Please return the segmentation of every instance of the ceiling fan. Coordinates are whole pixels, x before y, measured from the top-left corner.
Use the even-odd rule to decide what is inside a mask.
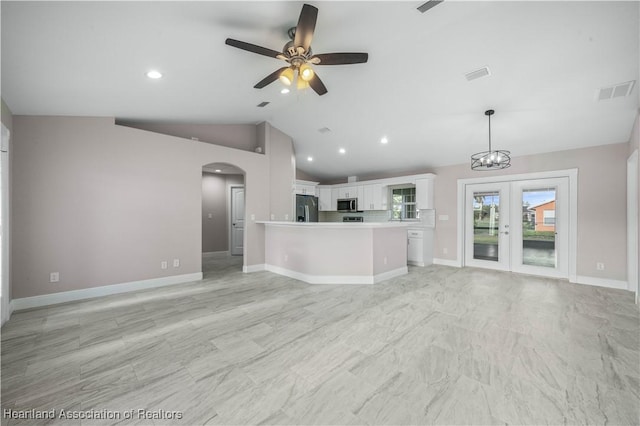
[[[279,79],[287,86],[293,83],[297,74],[297,87],[301,89],[309,86],[319,95],[323,95],[328,92],[325,86],[310,65],[337,65],[366,63],[368,59],[368,53],[339,53],[313,54],[311,44],[316,24],[318,8],[305,3],[302,8],[297,26],[289,29],[288,34],[291,40],[284,45],[282,52],[229,38],[224,41],[227,45],[251,52],[279,59],[286,61],[289,65],[275,71],[256,84],[254,88],[260,89]]]

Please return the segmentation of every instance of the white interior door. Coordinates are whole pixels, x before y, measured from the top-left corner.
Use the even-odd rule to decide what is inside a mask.
[[[470,266],[502,270],[510,270],[509,205],[510,188],[509,183],[476,184],[466,185],[465,198],[466,202],[465,235],[465,265]]]
[[[504,182],[473,184],[465,184],[465,239],[464,262],[466,266],[471,266],[553,277],[569,278],[569,177],[561,177]]]
[[[638,304],[638,284],[640,272],[639,269],[639,246],[638,237],[639,215],[638,184],[639,176],[639,158],[638,149],[628,158],[627,165],[627,232],[628,284],[628,290],[635,292],[636,300]]]
[[[244,241],[244,228],[245,204],[244,187],[235,187],[231,187],[231,246],[230,251],[231,255],[243,255]]]
[[[10,313],[9,310],[10,297],[9,290],[9,252],[8,248],[9,232],[9,220],[8,189],[8,179],[9,173],[8,166],[9,130],[2,124],[2,141],[0,151],[0,185],[1,189],[0,204],[0,273],[1,287],[0,299],[1,321],[3,325],[9,318]]]
[[[566,177],[511,182],[511,189],[511,257],[512,271],[522,273],[562,278],[568,278],[569,214],[569,181]]]

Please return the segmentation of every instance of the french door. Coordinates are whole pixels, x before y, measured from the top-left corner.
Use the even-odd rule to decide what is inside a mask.
[[[569,270],[569,177],[538,179],[465,185],[465,248],[464,253],[465,265],[553,277],[568,278]]]

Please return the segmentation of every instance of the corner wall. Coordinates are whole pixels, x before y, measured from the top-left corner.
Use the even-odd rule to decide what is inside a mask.
[[[294,175],[288,185],[282,185],[283,176],[274,181],[270,177],[270,154],[263,155],[116,125],[113,118],[94,118],[15,116],[13,120],[14,129],[13,232],[13,298],[20,298],[201,272],[202,220],[202,167],[213,162],[231,163],[245,171],[247,227],[244,266],[264,264],[264,229],[249,218],[255,214],[255,220],[269,220],[270,197],[289,198]],[[60,272],[60,283],[49,283],[49,272]],[[171,267],[173,258],[180,259],[180,268]],[[168,260],[170,269],[162,270],[159,263]]]

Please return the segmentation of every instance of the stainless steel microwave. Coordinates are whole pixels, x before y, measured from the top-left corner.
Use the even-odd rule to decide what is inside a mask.
[[[342,212],[356,212],[358,207],[357,202],[357,198],[348,198],[346,199],[338,199],[337,202],[337,211]]]

